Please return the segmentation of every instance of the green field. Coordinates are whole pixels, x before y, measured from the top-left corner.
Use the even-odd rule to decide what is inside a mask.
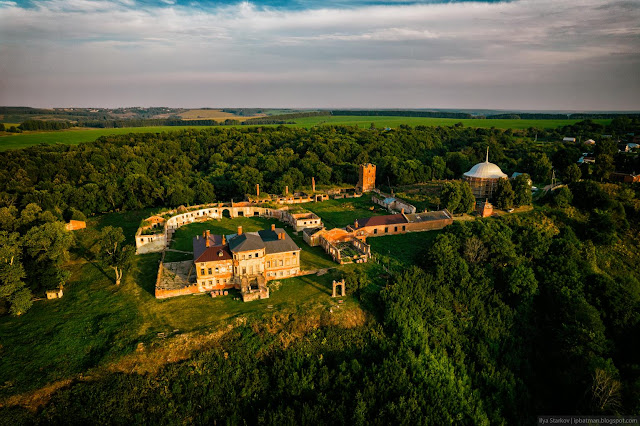
[[[342,228],[353,224],[356,219],[370,217],[376,215],[380,215],[389,214],[386,210],[376,206],[375,210],[369,210],[373,206],[370,196],[366,194],[359,198],[332,200],[316,203],[308,203],[302,204],[299,206],[313,212],[320,216],[324,224],[327,229],[337,228]]]
[[[40,144],[55,144],[57,143],[75,145],[81,143],[94,141],[102,136],[117,135],[133,133],[157,133],[184,130],[183,129],[218,127],[219,126],[155,126],[153,127],[135,127],[127,128],[95,129],[77,128],[66,130],[43,132],[27,132],[19,134],[10,134],[6,136],[0,136],[0,151],[10,149],[17,149]]]
[[[496,119],[462,119],[440,118],[414,117],[370,116],[319,116],[317,117],[308,117],[295,120],[298,126],[309,128],[318,125],[348,125],[357,126],[363,128],[369,128],[372,122],[378,128],[383,128],[387,127],[394,128],[404,124],[412,126],[452,126],[458,123],[462,123],[468,127],[489,128],[493,127],[501,129],[525,129],[531,127],[551,129],[574,124],[583,120],[546,120],[538,119],[534,120]],[[592,121],[605,125],[610,123],[611,119],[598,119]]]
[[[396,260],[402,264],[408,266],[416,263],[417,258],[426,248],[432,244],[441,231],[436,230],[434,231],[416,232],[404,234],[367,238],[367,243],[371,246],[372,252],[381,256],[387,256]]]
[[[403,124],[414,126],[422,125],[427,126],[450,126],[462,122],[465,126],[472,127],[489,128],[494,127],[502,129],[523,129],[531,127],[552,129],[576,123],[581,120],[512,120],[504,119],[498,120],[433,118],[417,117],[353,116],[320,116],[295,119],[296,124],[291,124],[287,126],[310,128],[319,125],[349,125],[368,129],[373,122],[377,128],[395,128]],[[67,130],[46,132],[30,132],[0,136],[0,151],[10,149],[17,149],[39,144],[76,144],[93,141],[102,136],[127,134],[132,133],[156,133],[182,130],[192,128],[227,127],[229,126],[155,126],[153,127],[139,127],[108,129],[94,129],[76,128]],[[592,120],[601,124],[609,124],[611,120],[607,119]],[[243,127],[239,125],[229,127]]]

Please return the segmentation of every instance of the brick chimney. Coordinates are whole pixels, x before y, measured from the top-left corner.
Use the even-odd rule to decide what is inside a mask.
[[[226,245],[226,238],[224,234],[222,236],[222,245]]]
[[[256,194],[258,198],[260,195],[260,193],[259,184],[256,184]]]
[[[288,186],[285,186],[285,195],[288,195],[289,191],[288,190]]]
[[[243,232],[242,227],[243,226],[238,226],[237,234],[240,235],[242,235]]]
[[[208,237],[209,236],[205,237],[205,245],[207,248],[210,247],[210,241]]]
[[[355,230],[356,228],[357,230],[359,226],[357,218],[354,223]]]
[[[284,237],[285,235],[283,231],[282,233],[280,233],[278,234],[278,238],[279,240],[283,240],[285,239]]]
[[[401,209],[401,214],[405,215],[404,214],[404,208]]]
[[[271,224],[271,231],[275,231],[276,227],[275,224]]]
[[[312,192],[315,192],[316,188],[315,187],[315,179],[316,178],[312,177]]]

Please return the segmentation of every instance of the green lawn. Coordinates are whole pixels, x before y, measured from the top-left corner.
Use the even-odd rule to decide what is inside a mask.
[[[404,234],[378,237],[373,237],[367,238],[367,242],[371,247],[373,253],[383,256],[388,256],[407,266],[415,263],[416,258],[424,249],[432,244],[441,231],[436,230],[434,231],[416,232]]]
[[[328,200],[323,202],[299,204],[299,206],[315,213],[322,218],[324,224],[327,229],[337,228],[342,228],[353,224],[356,219],[380,215],[390,214],[385,210],[376,205],[374,211],[369,209],[374,206],[368,193],[359,198],[332,200]]]

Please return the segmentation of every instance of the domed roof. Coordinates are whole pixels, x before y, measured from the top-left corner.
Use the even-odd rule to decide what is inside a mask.
[[[477,164],[471,168],[468,172],[464,173],[464,176],[469,177],[478,178],[482,178],[486,179],[489,178],[496,179],[503,178],[507,178],[507,176],[496,164],[488,162],[488,148],[487,150],[487,157],[485,162]]]

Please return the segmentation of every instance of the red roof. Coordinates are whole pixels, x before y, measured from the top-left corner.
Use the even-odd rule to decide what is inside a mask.
[[[206,248],[195,261],[195,263],[206,262],[229,260],[233,258],[231,253],[228,248],[228,244],[224,246],[215,246]]]
[[[358,224],[358,228],[361,228],[371,226],[391,225],[403,223],[407,223],[407,221],[403,214],[396,214],[394,215],[374,216],[367,218],[357,220]]]

